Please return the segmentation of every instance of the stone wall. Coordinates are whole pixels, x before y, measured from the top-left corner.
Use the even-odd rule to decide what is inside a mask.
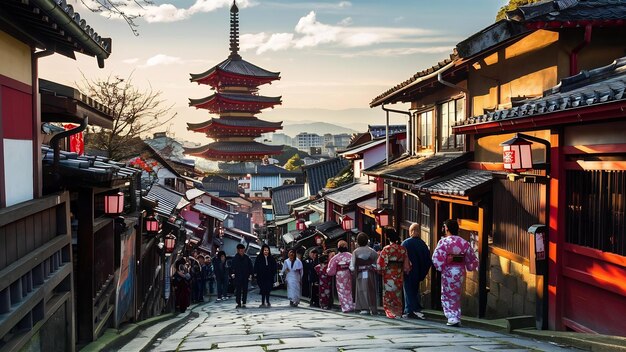
[[[510,316],[529,315],[535,316],[536,288],[535,281],[537,276],[529,273],[529,267],[503,257],[491,253],[489,259],[488,282],[489,291],[487,302],[487,310],[486,314],[488,318],[501,318]]]

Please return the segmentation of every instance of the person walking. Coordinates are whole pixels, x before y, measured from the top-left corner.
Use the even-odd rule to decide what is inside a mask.
[[[303,278],[307,278],[306,282],[308,282],[309,287],[310,307],[319,307],[319,279],[314,267],[319,264],[318,257],[318,252],[317,248],[312,248],[314,249],[310,250],[308,256],[303,262],[304,275]],[[305,280],[303,280],[303,285],[305,284]]]
[[[432,261],[435,268],[441,272],[441,301],[444,313],[447,319],[447,326],[460,326],[461,316],[461,306],[460,302],[463,284],[465,279],[466,271],[472,271],[476,269],[479,263],[478,258],[474,250],[466,240],[458,236],[459,225],[456,220],[449,219],[444,222],[443,229],[445,236],[439,240],[433,254]]]
[[[175,304],[177,309],[181,312],[185,312],[187,308],[190,304],[191,288],[191,277],[188,271],[186,261],[183,257],[181,260],[177,261],[177,269],[172,278],[175,296]]]
[[[288,258],[284,261],[281,273],[285,278],[287,285],[288,298],[290,301],[290,306],[295,307],[299,305],[302,285],[303,267],[302,262],[296,256],[296,252],[294,249],[290,249],[288,253]]]
[[[338,241],[338,249],[339,253],[330,259],[327,273],[331,276],[335,276],[336,286],[342,312],[346,313],[354,310],[354,304],[352,294],[352,275],[349,268],[352,257],[352,255],[349,251],[348,244],[345,240]]]
[[[377,268],[381,271],[383,283],[383,307],[388,318],[393,319],[402,315],[403,309],[402,293],[403,279],[403,273],[411,271],[411,264],[407,254],[407,250],[400,244],[400,237],[394,229],[390,228],[385,228],[385,234],[389,244],[382,249],[377,260]]]
[[[269,300],[270,293],[274,283],[277,266],[275,259],[271,254],[270,247],[264,243],[261,249],[261,254],[256,257],[254,268],[254,271],[256,275],[257,282],[261,296],[262,302],[260,308],[271,307]]]
[[[420,232],[419,224],[413,223],[409,228],[409,238],[402,242],[402,246],[406,248],[408,253],[408,257],[411,263],[411,270],[404,274],[404,284],[403,282],[405,305],[404,311],[405,317],[413,319],[417,318],[421,319],[425,319],[425,315],[421,312],[423,308],[421,304],[421,298],[419,290],[421,281],[423,281],[428,274],[432,265],[430,250],[424,241],[420,237]]]
[[[231,268],[233,273],[231,274],[235,288],[236,304],[237,302],[236,308],[246,308],[248,289],[250,278],[254,271],[252,261],[245,253],[245,246],[241,243],[236,246],[237,253],[232,260]]]
[[[319,281],[319,285],[318,287],[319,291],[318,295],[319,299],[319,304],[320,308],[325,309],[330,309],[332,305],[331,301],[332,297],[332,278],[327,274],[327,270],[329,259],[329,254],[322,254],[319,259],[319,264],[315,268]]]
[[[355,275],[356,281],[355,310],[360,310],[361,314],[377,315],[376,288],[376,277],[375,272],[378,253],[368,246],[369,239],[367,234],[360,232],[357,236],[357,243],[359,247],[354,250],[350,265],[350,269]]]
[[[224,251],[219,251],[216,256],[213,260],[213,269],[217,286],[217,297],[216,302],[228,299],[228,293],[229,271],[230,269],[227,263],[226,259],[226,255]]]

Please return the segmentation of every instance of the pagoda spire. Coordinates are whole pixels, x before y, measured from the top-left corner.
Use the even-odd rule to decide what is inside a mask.
[[[233,4],[230,10],[230,53],[229,58],[233,60],[241,60],[241,56],[238,54],[239,46],[239,23],[238,14],[239,10],[236,4],[236,0],[233,0]]]

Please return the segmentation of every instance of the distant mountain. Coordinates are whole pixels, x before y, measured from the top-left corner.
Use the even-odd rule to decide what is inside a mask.
[[[304,132],[313,133],[322,136],[327,133],[334,134],[340,134],[344,133],[351,134],[358,133],[358,131],[348,128],[339,126],[334,124],[322,122],[302,123],[294,123],[290,121],[285,121],[283,125],[283,129],[275,132],[278,133],[283,133],[291,137],[295,137],[298,133]]]

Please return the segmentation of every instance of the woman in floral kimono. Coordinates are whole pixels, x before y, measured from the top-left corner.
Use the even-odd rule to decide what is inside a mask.
[[[296,256],[296,251],[292,249],[288,251],[288,259],[284,261],[281,273],[285,278],[287,285],[287,291],[290,302],[290,306],[297,307],[300,301],[301,291],[301,287],[303,272],[303,266],[301,261]]]
[[[319,296],[318,294],[319,300],[320,308],[325,309],[331,309],[331,298],[332,278],[327,274],[328,260],[328,255],[325,254],[319,257],[319,264],[315,266],[315,270],[318,276],[319,280]]]
[[[339,254],[336,255],[330,260],[327,272],[329,276],[336,276],[336,285],[342,312],[346,313],[354,310],[354,304],[352,296],[352,274],[349,269],[352,255],[348,250],[348,244],[345,240],[338,241],[338,248]]]
[[[385,228],[385,234],[390,244],[384,247],[380,253],[377,262],[377,268],[381,271],[383,283],[383,307],[387,317],[393,319],[403,314],[403,300],[402,298],[404,273],[408,273],[411,269],[411,265],[406,248],[400,245],[400,237],[394,229],[390,228]]]
[[[460,299],[466,272],[475,270],[478,266],[479,262],[476,253],[469,243],[458,235],[458,231],[459,227],[457,221],[449,219],[444,222],[443,230],[446,236],[440,239],[434,251],[432,259],[434,267],[441,272],[441,301],[444,313],[448,320],[447,326],[460,326],[461,308]]]

